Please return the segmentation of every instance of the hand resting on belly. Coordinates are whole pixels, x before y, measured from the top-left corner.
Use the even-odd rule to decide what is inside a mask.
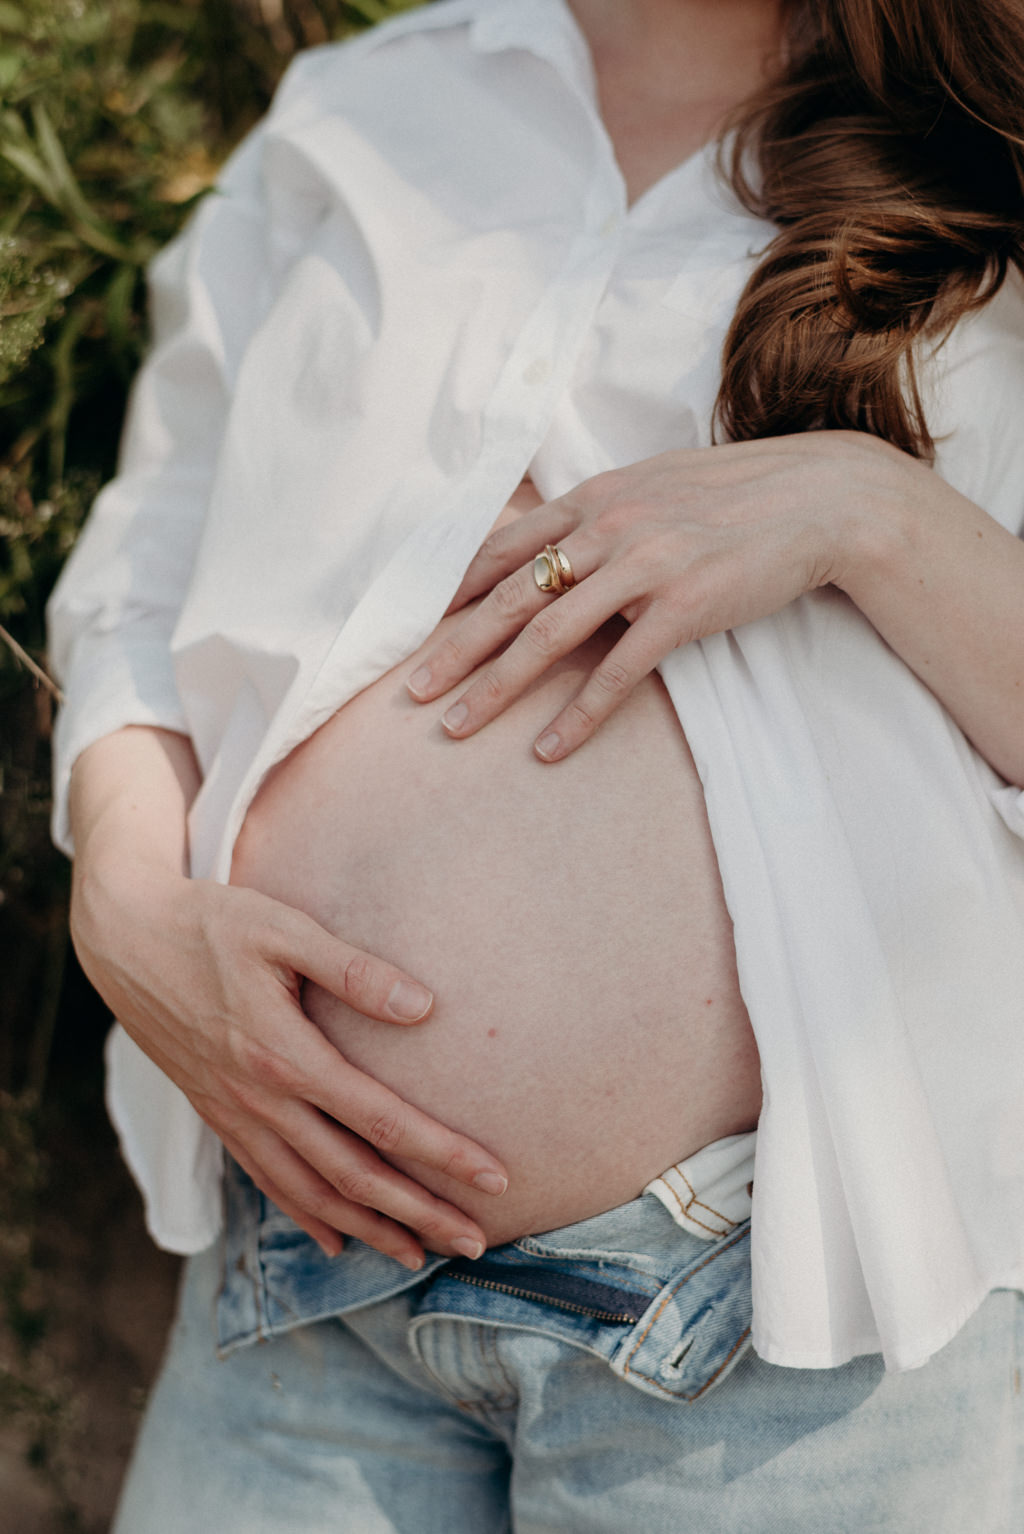
[[[548,672],[480,736],[455,744],[439,725],[448,698],[417,706],[403,687],[414,657],[357,696],[273,772],[249,811],[236,848],[232,878],[308,912],[330,930],[422,977],[437,997],[432,1017],[413,1030],[397,1030],[365,1018],[313,984],[303,992],[306,1011],[348,1059],[425,1111],[477,1140],[503,1159],[512,1181],[500,1200],[477,1194],[441,1174],[397,1160],[396,1164],[478,1220],[491,1244],[586,1217],[630,1198],[665,1167],[718,1136],[753,1126],[760,1107],[759,1060],[736,980],[732,935],[693,761],[660,678],[650,676],[585,748],[552,771],[532,756],[531,735],[569,698],[616,635],[613,623]],[[432,648],[456,617],[444,620],[420,652]]]

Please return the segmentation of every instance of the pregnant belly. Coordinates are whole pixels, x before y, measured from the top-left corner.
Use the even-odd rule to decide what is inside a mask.
[[[306,985],[305,1009],[348,1059],[435,1117],[475,1138],[504,1160],[512,1182],[498,1201],[399,1160],[395,1162],[479,1220],[491,1244],[587,1217],[632,1197],[664,1168],[718,1136],[753,1127],[760,1108],[759,1058],[737,984],[731,931],[693,759],[660,679],[651,676],[582,750],[558,765],[541,764],[530,743],[576,689],[619,630],[611,625],[559,664],[480,735],[457,743],[446,737],[438,721],[449,701],[415,706],[403,688],[416,656],[353,699],[274,771],[250,808],[235,851],[232,878],[302,909],[347,940],[399,964],[430,986],[437,1000],[427,1022],[407,1029],[364,1018],[318,987]],[[424,655],[456,617],[444,621],[419,654]]]

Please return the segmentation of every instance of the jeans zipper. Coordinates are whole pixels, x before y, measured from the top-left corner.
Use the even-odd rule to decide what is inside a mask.
[[[551,1306],[566,1311],[590,1317],[604,1322],[634,1325],[637,1319],[635,1315],[607,1311],[520,1288],[460,1271],[454,1271],[450,1266],[446,1271],[448,1276],[476,1287]]]

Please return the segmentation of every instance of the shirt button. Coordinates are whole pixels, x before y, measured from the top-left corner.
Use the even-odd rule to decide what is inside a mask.
[[[551,373],[551,362],[548,358],[538,357],[529,363],[525,368],[522,375],[522,380],[526,385],[534,386],[544,383],[549,377]]]
[[[600,227],[599,232],[602,237],[609,237],[618,231],[620,224],[620,216],[616,213],[610,213]]]

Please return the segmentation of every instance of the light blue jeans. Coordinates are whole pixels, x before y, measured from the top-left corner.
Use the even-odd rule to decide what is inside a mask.
[[[789,1370],[765,1364],[750,1350],[749,1228],[705,1244],[680,1229],[650,1195],[573,1226],[489,1251],[481,1263],[435,1261],[419,1276],[355,1242],[332,1263],[238,1173],[229,1180],[227,1240],[189,1263],[164,1371],[153,1395],[124,1494],[115,1534],[550,1534],[891,1534],[1016,1534],[1024,1530],[1024,1301],[1016,1292],[995,1292],[952,1343],[918,1372],[886,1376],[876,1355],[830,1371]]]

